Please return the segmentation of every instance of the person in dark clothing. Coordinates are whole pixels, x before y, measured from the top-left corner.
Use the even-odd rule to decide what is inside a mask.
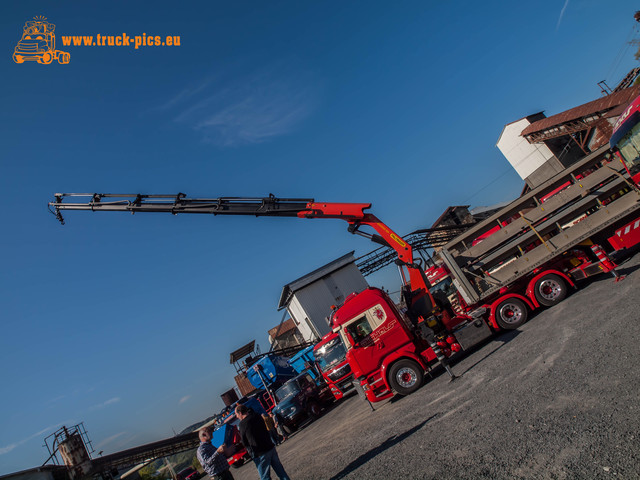
[[[251,409],[242,404],[238,404],[235,410],[236,416],[240,419],[239,430],[243,444],[251,456],[257,468],[261,480],[271,480],[270,468],[272,468],[280,480],[290,480],[281,463],[274,445],[262,417]]]

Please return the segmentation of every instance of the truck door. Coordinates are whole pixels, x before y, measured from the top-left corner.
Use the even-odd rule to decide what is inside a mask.
[[[355,317],[354,320],[344,325],[344,331],[349,337],[345,343],[350,346],[351,356],[356,360],[365,376],[380,367],[385,356],[409,342],[409,336],[400,320],[391,312],[387,313],[382,304],[378,304]]]

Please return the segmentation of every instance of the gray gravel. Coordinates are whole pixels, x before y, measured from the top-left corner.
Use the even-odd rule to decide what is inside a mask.
[[[454,371],[462,377],[450,384],[446,375],[438,375],[412,395],[376,405],[375,412],[359,397],[352,395],[318,420],[288,439],[277,451],[292,479],[513,479],[575,479],[640,478],[640,402],[638,398],[640,375],[638,348],[640,337],[640,254],[620,266],[627,279],[615,284],[610,276],[602,275],[555,307],[539,313],[520,329],[497,336],[454,364]],[[259,477],[253,463],[231,470],[237,480],[254,480]]]

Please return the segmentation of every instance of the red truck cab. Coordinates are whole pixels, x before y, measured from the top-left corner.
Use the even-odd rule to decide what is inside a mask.
[[[393,389],[399,393],[410,393],[406,389],[412,389],[414,384],[421,383],[422,374],[437,357],[427,344],[413,334],[409,321],[398,309],[394,303],[384,291],[376,288],[369,288],[360,293],[350,295],[345,302],[333,315],[334,332],[338,333],[347,348],[346,358],[351,366],[354,376],[371,402],[377,402],[393,396]],[[401,369],[407,362],[411,362],[415,370],[420,370],[419,378],[415,378],[416,373]]]
[[[388,295],[382,290],[371,287],[359,293],[350,295],[345,302],[333,315],[333,331],[339,334],[347,349],[346,357],[352,369],[354,377],[371,403],[391,398],[394,394],[407,395],[415,391],[422,385],[424,374],[440,364],[455,378],[448,368],[446,359],[455,353],[468,349],[490,337],[494,332],[482,318],[485,309],[480,309],[475,317],[464,314],[442,314],[437,326],[425,320],[414,323],[407,314],[400,310]]]

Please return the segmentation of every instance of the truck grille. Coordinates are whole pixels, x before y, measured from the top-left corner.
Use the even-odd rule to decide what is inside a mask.
[[[351,390],[354,386],[353,381],[353,375],[349,375],[346,379],[336,384],[340,391],[344,393]]]
[[[351,373],[351,369],[349,364],[348,363],[343,366],[327,374],[328,378],[334,381],[336,381],[343,377],[349,373]]]

